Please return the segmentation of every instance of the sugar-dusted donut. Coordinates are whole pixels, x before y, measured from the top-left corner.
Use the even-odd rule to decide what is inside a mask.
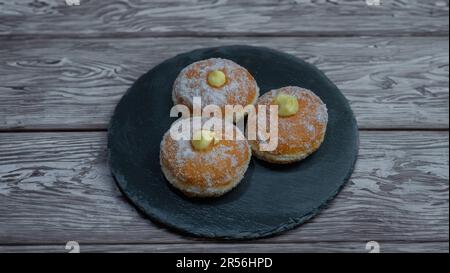
[[[221,107],[223,115],[225,115],[224,108],[225,105],[240,105],[244,107],[255,103],[259,95],[259,88],[253,76],[243,67],[230,60],[218,58],[211,58],[193,63],[182,69],[175,81],[173,86],[172,97],[174,104],[182,104],[187,106],[192,110],[194,97],[200,97],[202,101],[202,106],[213,104]],[[244,112],[238,112],[234,121],[244,116]]]
[[[258,99],[256,105],[266,105],[268,109],[270,105],[279,105],[278,130],[278,144],[275,150],[271,151],[261,151],[260,146],[259,131],[256,135],[256,140],[249,140],[254,155],[263,160],[273,163],[285,164],[301,160],[316,151],[322,143],[325,136],[328,119],[328,115],[326,106],[319,97],[309,90],[294,86],[289,86],[267,92]],[[267,111],[267,120],[269,120],[269,110]],[[280,105],[278,101],[282,101],[285,105]]]
[[[207,139],[196,146],[193,140],[179,139],[177,140],[171,136],[170,131],[166,132],[160,146],[160,162],[163,173],[168,181],[176,188],[188,196],[199,197],[207,197],[220,196],[234,188],[242,179],[247,168],[251,157],[251,150],[249,145],[242,132],[230,122],[223,121],[231,130],[223,130],[222,136],[221,140]],[[180,119],[174,122],[173,126],[179,126],[179,123],[192,123],[194,119],[200,119],[204,124],[205,120],[198,117]],[[194,135],[198,132],[192,129],[190,133]],[[233,138],[233,133],[241,139]]]

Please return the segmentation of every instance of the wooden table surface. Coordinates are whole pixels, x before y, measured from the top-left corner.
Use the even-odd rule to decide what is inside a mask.
[[[12,252],[35,251],[66,252],[66,241],[78,241],[82,252],[94,251],[169,252],[173,251],[218,252],[242,251],[247,252],[366,252],[366,241],[378,241],[382,252],[449,252],[449,5],[448,0],[409,1],[381,0],[381,6],[370,6],[364,1],[253,0],[249,1],[205,0],[118,0],[110,1],[80,0],[80,6],[70,6],[63,0],[0,0],[0,251]],[[314,219],[298,228],[276,237],[258,240],[227,243],[183,236],[152,222],[136,211],[117,189],[106,163],[106,141],[107,125],[115,105],[134,80],[153,66],[173,55],[197,48],[231,44],[267,46],[293,54],[317,66],[340,88],[352,105],[360,130],[360,155],[351,180],[330,206]]]

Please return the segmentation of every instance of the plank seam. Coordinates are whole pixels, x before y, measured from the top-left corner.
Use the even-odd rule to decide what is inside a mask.
[[[13,133],[18,133],[16,134],[25,133],[63,133],[92,132],[106,132],[109,130],[106,128],[56,128],[40,129],[36,128],[18,129],[12,128],[14,129],[0,129],[0,134]],[[423,131],[428,132],[449,132],[449,128],[447,127],[445,128],[359,128],[358,132],[359,131],[366,132],[366,131],[371,132],[406,132],[419,132]]]
[[[15,40],[28,39],[37,37],[37,39],[119,39],[160,38],[266,38],[286,38],[303,37],[307,38],[318,37],[330,38],[355,37],[415,37],[419,38],[442,37],[449,37],[449,31],[440,31],[438,32],[432,32],[392,33],[385,33],[375,34],[355,32],[356,33],[332,32],[315,32],[271,33],[222,33],[216,32],[206,33],[186,32],[180,33],[176,32],[172,33],[164,33],[138,32],[140,33],[128,32],[100,33],[91,34],[83,33],[55,33],[51,34],[39,33],[5,34],[0,34],[0,40]]]
[[[180,245],[205,244],[230,245],[241,245],[245,244],[252,245],[275,245],[298,244],[310,244],[327,243],[331,244],[336,243],[336,244],[343,243],[359,243],[363,244],[367,242],[367,240],[357,241],[302,241],[280,242],[262,241],[264,242],[246,241],[233,241],[229,242],[217,241],[212,240],[212,241],[193,240],[186,242],[187,241],[181,242],[124,242],[112,243],[108,242],[88,243],[84,243],[80,242],[80,245],[89,246],[103,245],[107,246],[122,245]],[[401,240],[376,240],[379,244],[394,243],[402,244],[415,243],[449,243],[449,240],[416,240],[418,241],[413,240],[409,241]],[[0,247],[9,246],[58,246],[65,243],[63,242],[58,243],[52,242],[48,243],[0,243]]]

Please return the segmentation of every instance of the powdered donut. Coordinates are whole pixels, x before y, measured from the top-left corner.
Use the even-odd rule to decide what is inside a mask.
[[[266,105],[268,110],[270,105],[274,105],[274,99],[281,93],[297,97],[298,106],[298,110],[295,114],[285,117],[278,117],[278,147],[273,151],[261,151],[259,145],[261,141],[258,139],[250,142],[254,155],[263,160],[273,163],[285,164],[301,160],[305,158],[318,149],[324,140],[328,119],[328,115],[326,105],[312,92],[306,89],[294,86],[289,86],[278,89],[269,91],[258,99],[257,105]]]
[[[192,63],[184,68],[175,80],[173,88],[172,97],[174,104],[182,104],[187,106],[192,110],[194,97],[201,97],[202,101],[202,106],[213,104],[221,107],[223,115],[225,114],[224,109],[224,105],[239,105],[244,106],[255,103],[259,95],[259,87],[251,74],[244,68],[230,60],[218,58],[212,58]],[[209,81],[209,77],[211,72],[218,72],[223,78],[219,85],[212,85]],[[238,119],[244,116],[244,112],[240,112],[234,120]]]
[[[241,140],[226,140],[225,136],[231,138],[230,134],[223,133],[222,139],[205,150],[196,150],[193,146],[191,140],[175,140],[171,135],[169,130],[164,136],[160,146],[160,162],[163,173],[168,181],[175,187],[188,196],[205,197],[219,196],[229,191],[233,188],[241,181],[248,166],[251,156],[251,150],[249,144],[240,130],[230,122],[225,122],[225,126],[231,127],[230,132],[240,136]],[[199,117],[185,119],[179,119],[171,126],[177,126],[181,122],[192,124],[193,119],[202,119]],[[204,124],[205,119],[201,120]]]

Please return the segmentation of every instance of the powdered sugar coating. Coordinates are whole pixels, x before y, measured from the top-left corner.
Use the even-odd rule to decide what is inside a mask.
[[[240,130],[230,122],[225,122],[224,125],[233,130],[223,130],[223,138],[216,144],[211,149],[199,151],[194,149],[190,140],[176,140],[171,137],[170,130],[165,134],[161,143],[160,152],[160,159],[162,168],[167,179],[176,187],[188,194],[197,195],[213,195],[218,192],[223,193],[235,186],[242,178],[247,168],[251,155],[249,144]],[[178,123],[192,123],[193,119],[201,119],[198,117],[187,119],[179,119],[171,126],[178,126]],[[233,133],[239,136],[241,140],[224,140],[230,138]],[[207,119],[202,119],[203,124]]]
[[[172,97],[175,104],[184,104],[192,109],[193,103],[193,97],[201,97],[203,106],[211,104],[217,105],[223,108],[226,104],[235,105],[240,105],[245,106],[254,103],[259,95],[259,88],[256,82],[250,73],[244,68],[230,60],[219,58],[212,58],[192,63],[184,68],[180,73],[174,83]],[[226,76],[227,82],[221,87],[217,88],[209,85],[207,79],[209,72],[220,69]]]
[[[277,95],[281,93],[297,97],[299,105],[299,109],[297,113],[291,116],[278,118],[278,147],[273,151],[261,153],[258,148],[262,140],[258,139],[257,141],[252,142],[252,147],[255,153],[278,156],[295,155],[293,157],[302,159],[318,149],[323,141],[328,120],[328,115],[326,105],[312,92],[306,89],[294,86],[289,86],[278,89],[269,91],[258,99],[257,105],[275,105],[274,100]],[[267,111],[267,121],[270,114]],[[259,131],[257,136],[262,135]]]

